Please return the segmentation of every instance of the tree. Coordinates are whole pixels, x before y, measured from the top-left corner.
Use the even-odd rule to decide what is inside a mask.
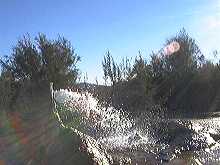
[[[106,83],[108,80],[108,78],[113,86],[118,82],[121,80],[121,71],[119,67],[115,62],[112,56],[111,56],[109,51],[107,51],[106,56],[105,55],[102,63],[102,66],[104,74],[104,79]]]
[[[139,51],[139,56],[136,57],[133,65],[132,70],[130,74],[130,77],[134,78],[132,79],[137,79],[143,83],[144,84],[145,84],[146,93],[148,93],[150,91],[152,78],[152,74],[151,70],[152,71],[151,67],[147,62],[142,56],[140,52]]]
[[[111,55],[109,51],[108,50],[102,62],[102,66],[104,74],[104,80],[106,83],[109,79],[113,86],[120,82],[126,81],[130,79],[131,78],[131,74],[132,70],[131,60],[126,57],[125,59],[124,57],[120,63],[116,63],[114,59]]]
[[[15,80],[20,81],[30,81],[33,83],[49,82],[53,82],[56,88],[61,88],[73,84],[76,80],[79,73],[77,66],[77,64],[80,60],[80,58],[75,52],[71,45],[70,41],[64,38],[59,36],[57,40],[48,40],[44,34],[40,34],[33,40],[31,40],[30,36],[24,36],[23,39],[19,40],[17,44],[13,49],[13,51],[10,57],[8,57],[6,61],[1,60],[2,66],[11,72]]]
[[[104,73],[104,77],[105,81],[110,79],[111,85],[111,93],[109,97],[107,97],[107,98],[111,99],[106,101],[116,108],[121,108],[125,110],[131,111],[144,110],[146,109],[146,103],[147,103],[149,99],[147,97],[149,90],[150,92],[151,82],[151,71],[150,67],[141,55],[140,52],[138,57],[136,57],[134,63],[130,63],[132,62],[127,57],[122,59],[121,63],[116,63],[112,56],[111,56],[109,52],[107,52],[102,63]]]
[[[165,42],[165,48],[163,48],[157,53],[152,54],[150,63],[148,64],[146,60],[139,54],[132,63],[129,61],[123,59],[121,63],[116,63],[108,51],[102,63],[103,67],[104,75],[105,80],[110,80],[111,84],[108,88],[111,93],[106,97],[111,99],[108,103],[117,108],[121,108],[133,112],[139,111],[152,110],[152,106],[161,106],[165,113],[178,114],[178,112],[185,115],[191,115],[198,112],[210,112],[218,110],[220,103],[220,90],[219,86],[220,80],[220,71],[219,63],[216,64],[206,60],[195,40],[189,36],[189,35],[183,28],[179,33]],[[177,46],[173,52],[171,46]],[[214,56],[216,57],[218,52],[214,52]]]
[[[174,41],[179,43],[180,47],[178,51],[168,55],[162,51],[159,55],[153,54],[151,61],[153,75],[154,91],[154,96],[156,101],[161,103],[171,109],[176,108],[176,105],[172,105],[177,103],[176,99],[178,94],[182,91],[189,86],[199,68],[199,64],[203,63],[203,55],[200,50],[194,39],[192,39],[186,32],[183,28],[177,35],[169,39],[164,45],[168,45]]]

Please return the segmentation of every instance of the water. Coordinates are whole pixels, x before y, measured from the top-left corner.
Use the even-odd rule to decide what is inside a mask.
[[[93,97],[90,93],[79,93],[66,90],[55,91],[55,99],[59,106],[63,107],[59,111],[65,124],[75,128],[84,133],[96,139],[98,143],[106,148],[109,153],[115,158],[119,159],[123,158],[139,160],[143,160],[142,163],[151,160],[155,160],[155,162],[168,163],[174,161],[187,160],[188,163],[193,164],[216,164],[220,163],[220,145],[218,141],[220,140],[220,118],[192,119],[167,119],[162,113],[146,112],[134,116],[121,110],[117,110],[112,107],[102,107],[98,104],[98,100]]]

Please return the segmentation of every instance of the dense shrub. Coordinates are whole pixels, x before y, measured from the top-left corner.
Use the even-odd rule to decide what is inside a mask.
[[[1,73],[0,80],[0,109],[2,110],[6,110],[10,108],[12,104],[13,100],[16,96],[16,94],[18,87],[19,84],[16,82],[14,80],[10,72],[4,71]]]

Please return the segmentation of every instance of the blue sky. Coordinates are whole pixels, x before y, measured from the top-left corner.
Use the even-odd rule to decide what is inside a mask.
[[[195,38],[208,58],[212,58],[210,53],[215,49],[219,49],[220,37],[220,0],[168,0],[170,1],[161,0],[78,0],[0,0],[0,55],[11,54],[11,49],[18,39],[27,33],[34,37],[40,32],[44,33],[51,39],[56,38],[59,34],[70,40],[77,53],[83,58],[79,65],[83,75],[86,71],[88,74],[89,82],[93,82],[97,76],[100,82],[102,78],[101,62],[106,50],[110,50],[113,56],[118,60],[125,56],[132,57],[137,56],[139,49],[145,57],[149,57],[150,52],[159,50],[163,45],[165,40],[176,33],[184,26],[191,36]]]

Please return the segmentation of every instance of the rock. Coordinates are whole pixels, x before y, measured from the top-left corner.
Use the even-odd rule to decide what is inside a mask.
[[[168,121],[166,122],[164,121],[160,123],[159,122],[156,134],[157,139],[157,144],[163,145],[167,145],[170,150],[170,152],[174,152],[175,150],[184,151],[195,151],[204,150],[204,149],[209,147],[209,143],[207,138],[205,135],[201,134],[198,133],[189,127],[190,123],[181,123],[177,121]],[[165,157],[166,155],[162,156]],[[162,155],[164,154],[163,152]]]
[[[209,133],[212,138],[216,141],[219,141],[220,139],[220,135],[218,134]]]
[[[158,159],[162,162],[168,162],[174,158],[175,157],[175,153],[174,155],[173,152],[167,149],[163,150],[161,150],[158,155]]]

